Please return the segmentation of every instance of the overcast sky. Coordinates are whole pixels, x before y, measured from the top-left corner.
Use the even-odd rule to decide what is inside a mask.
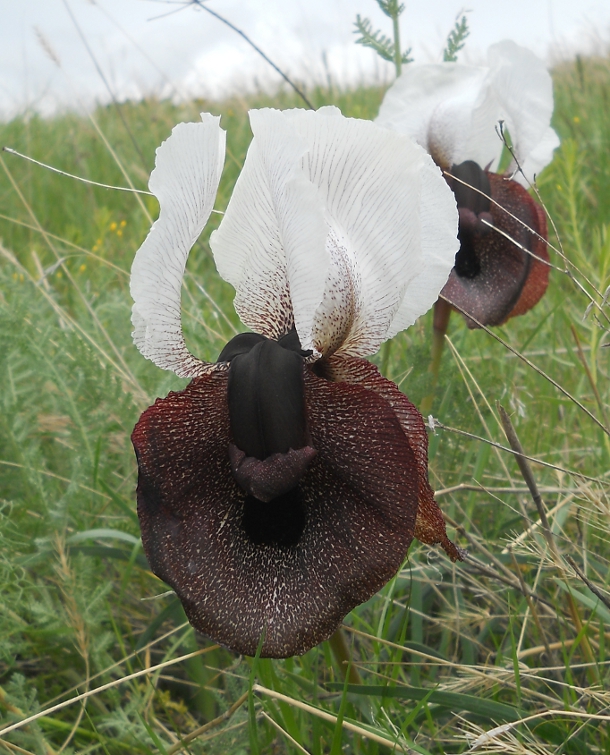
[[[117,97],[137,97],[145,93],[220,96],[231,88],[252,86],[256,80],[265,84],[277,81],[277,75],[239,36],[205,12],[172,0],[0,0],[3,21],[0,27],[0,118],[4,119],[32,107],[46,114],[64,106],[75,107],[109,99],[107,89],[96,67],[97,61]],[[391,68],[368,50],[354,44],[353,24],[357,13],[369,18],[389,36],[391,29],[390,20],[381,14],[374,0],[207,0],[208,5],[246,32],[278,65],[295,78],[324,78],[323,57],[335,80],[346,84],[375,76],[391,78]],[[603,0],[472,0],[466,4],[472,34],[460,60],[478,62],[489,44],[509,37],[549,60],[582,52],[607,50],[610,42],[610,2]],[[416,61],[439,61],[445,40],[463,0],[407,0],[401,23],[403,46],[411,46]],[[76,27],[80,28],[96,61],[92,59]]]

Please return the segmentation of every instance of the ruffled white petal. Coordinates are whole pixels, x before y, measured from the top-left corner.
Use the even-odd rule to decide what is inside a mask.
[[[219,126],[219,118],[202,113],[202,123],[183,123],[174,128],[171,135],[157,150],[155,168],[150,176],[149,187],[160,203],[160,215],[137,253],[132,266],[130,288],[134,302],[132,316],[134,342],[143,355],[163,369],[171,370],[181,377],[196,377],[214,368],[195,358],[188,350],[184,341],[181,324],[181,289],[185,266],[190,250],[201,233],[212,211],[224,161],[225,133]]]
[[[323,108],[318,111],[290,111],[286,113],[296,131],[305,138],[310,147],[305,159],[305,168],[309,178],[316,187],[331,230],[327,245],[332,259],[323,299],[314,322],[314,346],[326,355],[335,351],[354,356],[373,354],[390,335],[389,329],[394,320],[404,328],[430,307],[449,275],[458,248],[455,200],[437,168],[426,153],[410,139],[365,121],[342,117],[336,108]],[[409,285],[432,264],[438,267],[437,275],[431,274],[428,288],[415,291]],[[424,207],[423,187],[432,196],[439,195],[430,208]],[[436,225],[427,223],[424,218],[437,211]]]
[[[318,111],[254,111],[250,114],[254,136],[243,170],[220,228],[212,235],[211,243],[219,273],[236,288],[235,306],[244,323],[257,332],[277,339],[295,323],[302,347],[327,356],[338,351],[347,355],[362,356],[374,353],[385,339],[407,325],[431,306],[450,273],[457,250],[457,213],[453,195],[429,156],[410,139],[365,121],[344,118],[336,108],[323,108]],[[410,285],[423,271],[428,271],[417,288]]]
[[[376,120],[378,124],[410,135],[430,153],[437,164],[444,168],[472,159],[481,166],[497,169],[504,146],[496,133],[498,121],[504,121],[512,140],[516,155],[522,165],[526,165],[530,155],[536,153],[535,165],[539,171],[552,157],[548,133],[553,107],[552,80],[543,63],[529,51],[508,40],[489,47],[487,67],[466,66],[456,63],[417,66],[410,64],[387,92]],[[543,141],[547,147],[540,148]],[[527,178],[533,178],[525,171]]]
[[[210,241],[219,274],[236,288],[235,307],[244,324],[256,332],[274,338],[282,337],[295,323],[304,349],[313,348],[311,333],[314,313],[321,302],[330,258],[326,248],[328,228],[316,190],[303,171],[303,159],[308,149],[307,143],[291,126],[283,112],[268,109],[249,112],[254,137],[228,207],[219,229],[213,233]]]

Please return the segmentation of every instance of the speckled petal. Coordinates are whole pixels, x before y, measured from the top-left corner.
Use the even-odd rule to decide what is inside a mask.
[[[324,209],[315,189],[303,170],[302,160],[310,146],[288,122],[281,110],[250,110],[251,125],[254,136],[221,225],[212,235],[210,241],[218,271],[236,290],[234,305],[243,323],[257,333],[277,339],[286,334],[296,324],[303,348],[311,349],[311,330],[314,312],[322,300],[325,280],[330,261],[326,246],[328,226],[324,218]]]
[[[237,652],[254,655],[262,632],[266,628],[263,656],[282,657],[303,653],[332,634],[347,612],[376,593],[399,570],[413,536],[419,491],[418,463],[394,411],[383,397],[363,386],[332,382],[319,378],[304,366],[306,399],[311,440],[317,453],[300,484],[306,511],[305,527],[297,546],[253,545],[242,526],[244,495],[231,474],[228,448],[230,444],[225,372],[196,379],[181,393],[172,393],[144,412],[132,435],[139,461],[138,508],[145,551],[154,572],[177,591],[193,627]]]
[[[546,241],[547,237],[547,219],[544,209],[527,194],[522,194],[524,201],[528,206],[534,217],[530,227],[536,231],[539,236],[527,234],[530,241],[530,249],[535,256],[531,260],[528,276],[516,304],[510,312],[506,319],[526,313],[541,299],[547,289],[550,270],[548,263],[549,259],[548,245]],[[525,195],[530,200],[528,204]]]
[[[357,358],[375,353],[383,341],[410,325],[433,304],[450,271],[458,245],[456,237],[457,217],[454,199],[441,178],[440,172],[428,155],[410,139],[362,120],[342,117],[337,108],[326,107],[316,111],[287,111],[284,116],[310,146],[303,160],[305,173],[316,188],[330,229],[327,245],[331,261],[322,302],[316,312],[313,328],[313,344],[325,357],[337,351]]]
[[[545,238],[547,231],[545,218],[541,209],[520,184],[493,173],[488,173],[491,187],[491,197],[502,206],[492,203],[490,210],[494,226],[543,261],[539,261],[495,230],[474,236],[473,247],[481,271],[469,277],[459,275],[454,268],[442,292],[445,298],[484,325],[493,326],[502,324],[510,317],[524,313],[540,299],[547,287],[549,268],[544,262],[549,260],[547,244],[505,212],[503,208],[522,220],[528,227]],[[478,327],[473,320],[466,318],[469,328]]]
[[[462,560],[464,556],[464,551],[452,543],[447,536],[445,523],[440,509],[434,498],[434,493],[428,482],[428,437],[422,417],[416,408],[394,383],[383,377],[376,366],[365,360],[334,356],[325,366],[326,373],[331,379],[359,385],[375,392],[388,402],[394,412],[413,451],[417,465],[419,496],[419,504],[414,536],[422,542],[432,545],[440,544],[453,561]]]
[[[182,377],[193,377],[215,369],[190,354],[183,338],[181,320],[181,290],[186,262],[190,251],[203,229],[212,211],[224,161],[225,133],[219,126],[219,118],[203,112],[202,123],[183,123],[174,128],[171,135],[157,150],[156,166],[151,175],[149,185],[160,204],[160,215],[136,255],[132,266],[130,286],[134,302],[132,314],[134,342],[143,355],[163,369],[171,370]]]

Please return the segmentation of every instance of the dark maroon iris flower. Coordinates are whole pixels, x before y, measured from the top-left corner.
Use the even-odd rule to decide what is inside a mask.
[[[132,271],[134,339],[140,351],[158,365],[193,380],[185,389],[158,400],[141,415],[132,436],[139,467],[137,499],[144,549],[153,572],[176,591],[194,628],[238,653],[254,654],[263,634],[262,656],[279,657],[301,654],[331,635],[350,610],[372,596],[400,569],[414,535],[428,544],[440,543],[454,561],[462,556],[450,540],[427,478],[427,438],[423,420],[404,394],[364,358],[432,305],[451,268],[457,248],[454,198],[429,157],[409,140],[365,122],[345,119],[334,108],[317,111],[251,111],[254,139],[224,219],[210,241],[219,271],[235,288],[237,313],[252,331],[232,338],[214,363],[200,362],[187,351],[181,332],[180,285],[188,253],[210,214],[221,169],[224,134],[215,118],[206,115],[202,124],[181,124],[159,150],[150,184],[161,203],[161,215],[136,257]],[[430,214],[436,218],[434,225],[421,221]],[[413,177],[405,190],[404,170]],[[426,271],[426,286],[417,279]],[[412,252],[405,262],[405,244]]]
[[[544,64],[529,51],[508,40],[489,47],[487,66],[471,66],[450,62],[433,65],[409,65],[386,94],[376,121],[379,125],[410,135],[425,148],[444,172],[455,194],[459,210],[459,235],[461,246],[442,296],[472,318],[465,317],[469,327],[503,324],[508,318],[524,313],[536,304],[546,290],[548,279],[547,225],[543,211],[524,188],[550,161],[559,141],[550,124],[553,107],[552,80]],[[513,159],[505,176],[497,173],[505,148],[498,132],[499,123],[511,139]],[[438,320],[447,319],[449,310],[441,303],[435,312],[435,328],[444,331]]]
[[[456,196],[459,214],[459,231],[460,249],[455,259],[455,265],[442,292],[443,297],[473,318],[465,317],[469,328],[479,327],[477,323],[490,326],[501,325],[511,317],[525,313],[535,305],[546,291],[549,273],[546,217],[542,209],[519,183],[504,176],[482,170],[473,160],[452,167],[448,181]]]

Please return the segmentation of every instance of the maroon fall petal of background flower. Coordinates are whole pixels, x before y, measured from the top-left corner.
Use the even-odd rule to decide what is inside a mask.
[[[306,510],[305,527],[295,546],[254,544],[243,527],[244,493],[233,477],[229,455],[230,435],[227,396],[227,373],[215,373],[195,379],[185,390],[156,401],[141,417],[132,436],[139,462],[138,507],[145,553],[154,572],[177,592],[193,627],[236,652],[253,655],[265,629],[262,656],[279,657],[301,654],[330,636],[350,610],[373,595],[400,569],[414,534],[418,510],[427,482],[425,430],[420,416],[404,396],[366,361],[354,358],[346,368],[351,383],[330,381],[316,376],[310,367],[304,367],[307,419],[312,445],[317,452],[299,484]],[[436,539],[448,548],[441,516],[442,532]]]
[[[460,275],[454,266],[441,295],[483,325],[490,326],[501,325],[510,318],[527,312],[540,300],[547,288],[549,275],[546,219],[542,209],[521,185],[500,175],[487,172],[490,183],[492,199],[499,204],[491,203],[490,212],[494,226],[530,252],[522,250],[503,235],[492,229],[474,233],[472,237],[472,248],[480,270],[476,274]],[[474,320],[465,317],[469,328],[479,327]],[[526,228],[508,213],[514,215],[526,224]]]

